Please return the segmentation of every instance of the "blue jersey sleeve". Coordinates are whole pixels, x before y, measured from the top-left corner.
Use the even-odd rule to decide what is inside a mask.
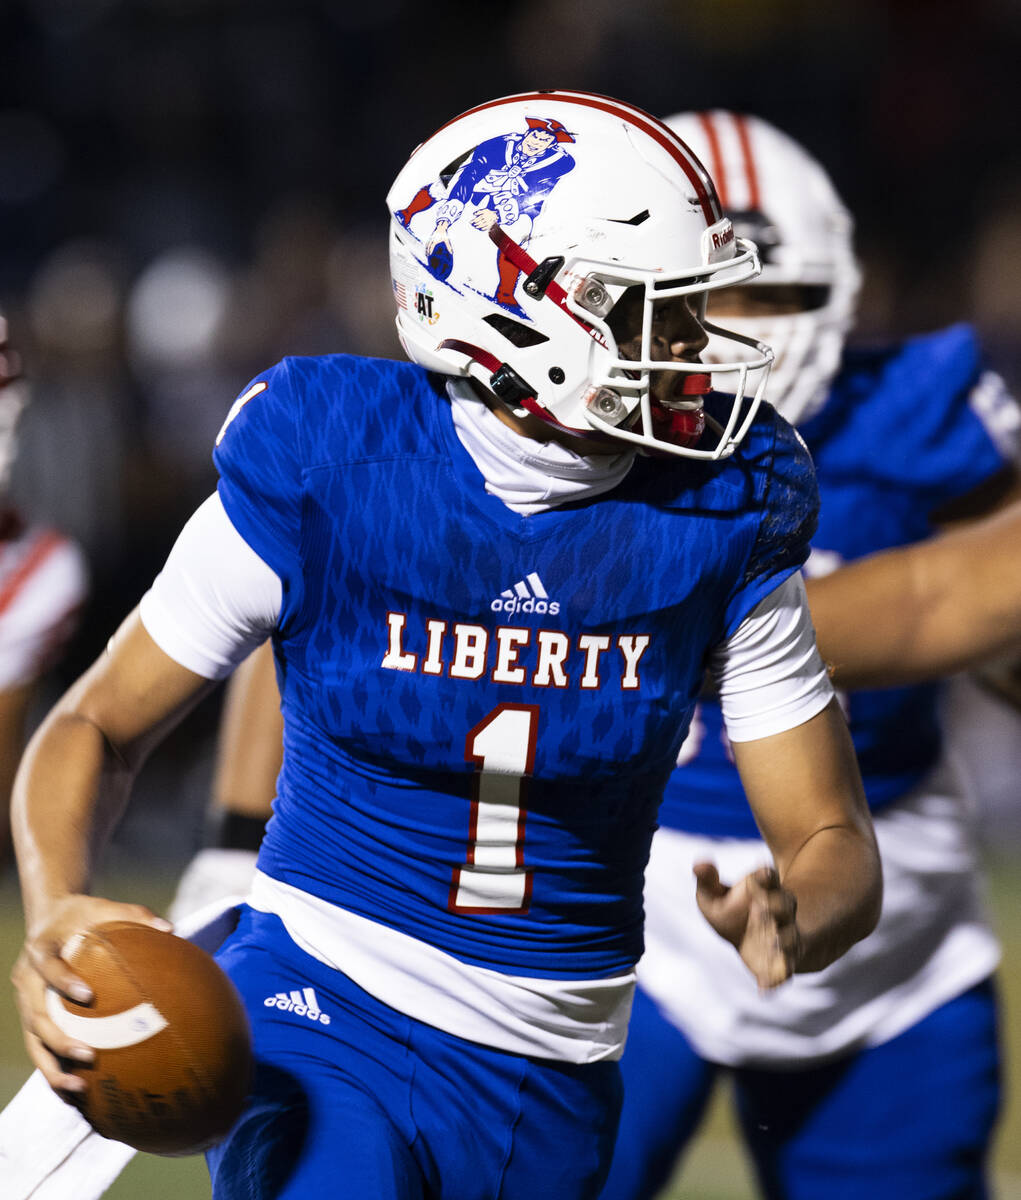
[[[291,371],[286,360],[257,376],[235,401],[218,436],[213,458],[219,475],[218,494],[233,525],[255,552],[279,575],[286,592],[294,592],[300,581],[301,509],[303,454],[299,403],[295,393]]]
[[[834,481],[850,477],[850,473],[866,472],[868,480],[891,489],[891,496],[910,497],[931,512],[968,494],[1017,459],[1021,414],[1016,401],[998,375],[988,369],[974,330],[963,323],[888,346],[847,348],[843,367],[825,408],[803,431],[810,445],[819,450],[821,475]]]
[[[760,601],[803,565],[809,554],[809,542],[815,531],[819,512],[819,496],[813,463],[805,443],[793,427],[777,416],[771,441],[766,449],[754,455],[750,462],[761,498],[757,532],[741,579],[728,601],[724,623],[725,632],[728,637]]]
[[[919,401],[910,418],[921,423],[921,451],[906,463],[906,469],[928,493],[933,508],[964,496],[1009,464],[1017,453],[1018,406],[999,378],[989,371],[975,332],[970,326],[960,325],[907,342],[899,364],[902,371],[891,380],[891,391],[899,382],[903,389],[905,373],[916,373]]]

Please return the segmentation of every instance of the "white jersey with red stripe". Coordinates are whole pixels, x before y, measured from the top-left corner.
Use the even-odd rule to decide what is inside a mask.
[[[23,524],[14,515],[7,515],[0,525],[0,689],[10,689],[32,681],[46,670],[67,640],[87,592],[87,571],[82,550],[66,536],[50,528]]]

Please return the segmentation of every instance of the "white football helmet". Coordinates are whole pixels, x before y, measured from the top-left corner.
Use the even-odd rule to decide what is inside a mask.
[[[762,119],[726,111],[680,114],[666,118],[666,123],[704,159],[714,179],[722,205],[738,233],[756,241],[763,269],[753,285],[796,284],[804,290],[805,310],[785,315],[723,318],[728,326],[771,345],[776,357],[765,397],[795,426],[814,414],[823,404],[838,368],[846,336],[853,320],[861,276],[853,248],[853,220],[820,163],[793,139]],[[709,345],[703,357],[710,358],[729,353],[728,347]]]
[[[0,314],[0,498],[6,492],[17,449],[17,423],[28,401],[28,386],[21,373],[20,358],[8,347],[6,319]]]
[[[716,389],[734,397],[720,423],[703,413],[703,396],[711,387],[706,364],[652,359],[653,320],[657,303],[683,295],[703,323],[707,291],[752,279],[759,269],[754,246],[734,236],[706,170],[686,145],[657,119],[628,104],[586,93],[559,91],[508,96],[470,110],[444,126],[415,150],[388,193],[391,222],[390,258],[400,340],[410,358],[430,370],[475,378],[520,416],[529,413],[560,429],[687,457],[720,458],[730,454],[744,434],[764,392],[772,352],[752,340],[737,335],[729,361],[713,364],[712,379],[725,375],[733,381]],[[640,358],[622,358],[611,327],[611,311],[629,287],[641,289],[643,322]],[[651,398],[651,373],[678,372],[682,377],[665,402]]]

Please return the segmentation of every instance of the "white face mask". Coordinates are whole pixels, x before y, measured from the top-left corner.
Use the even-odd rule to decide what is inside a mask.
[[[726,324],[735,331],[757,339],[773,348],[775,360],[766,385],[765,397],[787,421],[796,426],[811,418],[824,404],[831,384],[839,368],[848,321],[822,310],[808,312],[753,318],[726,317]],[[712,338],[703,356],[710,363],[717,351]]]

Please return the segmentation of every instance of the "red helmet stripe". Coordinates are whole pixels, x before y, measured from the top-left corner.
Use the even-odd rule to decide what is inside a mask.
[[[531,100],[546,100],[594,108],[625,119],[639,128],[665,149],[682,169],[694,189],[707,224],[712,225],[721,219],[722,211],[713,182],[696,156],[685,143],[664,124],[642,110],[612,98],[585,92],[552,91],[521,93],[497,99],[468,110],[439,128],[444,129],[465,117],[499,106]]]
[[[755,210],[761,208],[760,199],[759,184],[756,165],[752,149],[748,125],[745,117],[740,114],[735,114],[734,119],[745,168],[749,195],[748,200],[748,208]]]
[[[538,264],[521,245],[509,237],[499,224],[494,224],[489,231],[489,237],[505,257],[527,276],[536,270]],[[553,280],[547,286],[544,294],[555,302],[559,308],[563,311],[596,341],[601,344],[605,344],[601,334],[571,310],[567,303],[567,294],[561,286]]]
[[[711,113],[701,112],[696,115],[707,140],[712,160],[711,169],[711,174],[719,195],[720,203],[725,210],[729,207],[727,180],[718,134]]]

